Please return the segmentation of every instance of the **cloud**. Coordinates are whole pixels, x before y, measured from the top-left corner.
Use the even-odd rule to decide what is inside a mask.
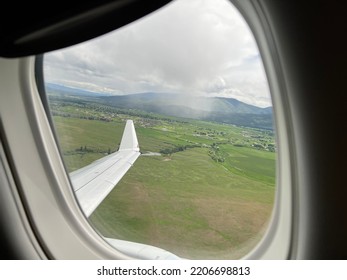
[[[93,88],[117,94],[127,94],[152,91],[157,92],[176,92],[186,94],[234,97],[256,105],[267,106],[271,104],[266,79],[257,47],[253,37],[247,25],[236,9],[226,0],[177,0],[151,15],[137,21],[99,38],[63,50],[50,53],[45,56],[45,77],[47,81],[68,84],[73,84],[86,88]]]

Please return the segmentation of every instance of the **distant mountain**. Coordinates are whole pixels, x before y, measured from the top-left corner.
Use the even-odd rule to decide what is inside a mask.
[[[115,107],[129,109],[136,109],[144,111],[172,116],[212,121],[221,122],[257,128],[272,129],[273,122],[272,117],[272,107],[262,108],[247,104],[232,98],[206,97],[178,94],[172,94],[168,93],[164,94],[156,93],[142,93],[119,96],[100,97],[101,102]]]
[[[142,93],[117,96],[104,93],[94,92],[52,83],[45,84],[47,91],[55,94],[80,97],[92,98],[93,102],[99,102],[103,104],[119,108],[128,109],[137,109],[142,111],[155,113],[164,115],[171,116],[227,123],[243,126],[273,130],[272,107],[262,108],[247,104],[233,98],[215,97],[205,97],[190,95],[166,93]]]
[[[49,83],[45,83],[46,89],[49,91],[61,94],[75,95],[93,97],[108,96],[111,94],[105,93],[96,92],[84,90],[78,88],[70,87],[59,84]]]

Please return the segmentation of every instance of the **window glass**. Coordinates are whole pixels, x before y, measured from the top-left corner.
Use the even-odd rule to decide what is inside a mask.
[[[133,120],[141,154],[111,192],[89,217],[90,222],[100,234],[117,245],[123,240],[163,249],[179,257],[195,259],[233,259],[242,257],[254,247],[266,230],[274,204],[276,149],[271,100],[260,54],[251,31],[240,14],[230,2],[225,0],[180,0],[172,3],[144,18],[106,35],[79,45],[46,54],[44,58],[44,73],[46,90],[64,161],[70,175],[90,164],[94,165],[118,151],[126,121]],[[126,253],[132,243],[119,245]],[[87,170],[82,177],[95,176]]]

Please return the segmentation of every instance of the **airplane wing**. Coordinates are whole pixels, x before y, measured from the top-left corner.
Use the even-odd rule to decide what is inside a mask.
[[[82,209],[86,216],[89,217],[92,213],[111,191],[120,180],[126,173],[140,155],[140,151],[135,129],[132,120],[127,120],[123,134],[119,150],[80,169],[70,173],[70,176],[75,193]]]
[[[75,193],[82,209],[88,218],[91,214],[110,192],[126,173],[140,155],[140,151],[135,129],[132,120],[127,120],[123,134],[119,150],[101,159],[95,161],[89,165],[70,173],[70,176]],[[180,259],[179,257],[165,250],[152,246],[134,242],[104,237],[105,241],[120,251],[134,258],[149,259]]]

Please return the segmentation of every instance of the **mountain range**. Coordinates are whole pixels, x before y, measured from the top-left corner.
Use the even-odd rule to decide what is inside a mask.
[[[233,124],[240,126],[244,126],[272,130],[273,124],[272,107],[262,108],[256,106],[250,105],[233,98],[215,97],[204,97],[185,94],[163,93],[154,93],[150,92],[116,96],[108,94],[89,91],[51,83],[46,83],[46,90],[60,94],[92,98],[93,102],[98,102],[113,107],[127,109],[133,109],[170,116],[180,117]]]
[[[141,93],[128,95],[116,96],[99,97],[104,103],[115,107],[129,109],[136,109],[149,112],[172,116],[195,119],[228,123],[237,125],[267,129],[272,129],[273,125],[272,116],[272,107],[262,108],[247,104],[233,98],[215,97],[204,97],[191,95],[164,93]]]

